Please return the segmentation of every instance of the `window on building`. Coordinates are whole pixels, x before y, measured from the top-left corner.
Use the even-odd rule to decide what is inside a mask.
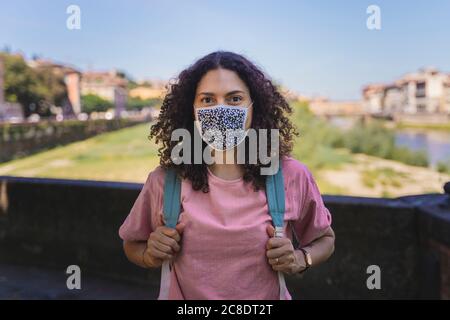
[[[416,85],[416,97],[425,97],[426,95],[426,83],[424,82],[418,82]]]
[[[424,104],[418,104],[417,107],[417,111],[420,112],[425,112],[426,110],[426,105]]]

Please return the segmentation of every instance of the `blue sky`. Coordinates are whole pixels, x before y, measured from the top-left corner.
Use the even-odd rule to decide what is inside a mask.
[[[450,73],[450,0],[409,1],[405,0],[386,1],[346,0],[285,1],[243,0],[238,1],[192,0],[173,1],[161,0],[131,0],[125,1],[89,0],[0,0],[0,48],[7,45],[14,51],[22,51],[29,57],[34,54],[72,64],[84,70],[118,68],[126,71],[135,78],[172,78],[201,56],[217,49],[230,50],[244,54],[256,63],[276,81],[305,95],[324,95],[334,99],[359,99],[362,85],[372,82],[389,82],[405,73],[426,66],[433,66]],[[71,3],[81,7],[81,30],[67,30],[66,25],[66,9]],[[381,7],[381,31],[371,31],[366,28],[367,8],[371,3]]]

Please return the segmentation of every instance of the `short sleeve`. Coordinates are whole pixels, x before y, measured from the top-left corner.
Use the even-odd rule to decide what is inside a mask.
[[[161,220],[162,210],[162,195],[163,181],[162,170],[159,166],[155,171],[150,172],[144,184],[127,217],[119,229],[119,235],[122,240],[131,241],[145,241],[149,238],[150,234],[158,225],[162,224]]]
[[[325,206],[318,187],[314,178],[310,171],[304,166],[304,174],[300,175],[301,181],[299,182],[301,193],[300,197],[301,201],[299,208],[298,220],[293,221],[293,228],[297,238],[301,246],[306,246],[318,238],[322,236],[331,225],[332,220],[330,212]]]

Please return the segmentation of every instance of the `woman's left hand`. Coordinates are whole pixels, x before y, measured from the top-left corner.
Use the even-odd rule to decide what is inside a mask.
[[[290,239],[285,237],[279,238],[273,238],[275,230],[273,226],[269,225],[267,228],[267,232],[271,238],[267,241],[266,250],[267,248],[266,254],[269,263],[274,271],[280,271],[289,274],[294,274],[299,272],[306,268],[306,264],[302,250],[295,250],[292,243]]]

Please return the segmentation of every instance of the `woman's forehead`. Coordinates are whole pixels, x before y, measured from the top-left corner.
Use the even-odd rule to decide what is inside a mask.
[[[236,91],[241,91],[248,94],[248,89],[244,81],[240,78],[236,72],[230,70],[224,69],[219,68],[219,69],[210,70],[202,77],[198,84],[196,92],[197,94],[206,93],[211,93],[217,95],[225,95],[231,92]]]

